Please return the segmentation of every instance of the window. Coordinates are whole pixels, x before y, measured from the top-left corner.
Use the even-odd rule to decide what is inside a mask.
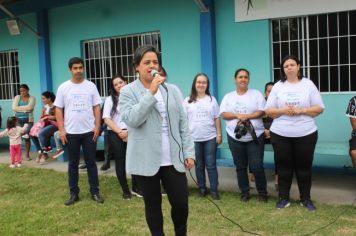
[[[12,51],[6,51],[0,52],[0,100],[12,99],[16,94],[17,96],[17,92],[19,89],[19,83],[20,79],[19,78],[19,74],[18,51],[14,50]]]
[[[87,79],[95,83],[101,96],[108,96],[108,90],[110,87],[110,82],[113,75],[120,74],[124,76],[131,82],[135,79],[135,72],[133,66],[133,60],[134,52],[138,46],[149,44],[156,47],[159,52],[161,47],[160,42],[160,36],[159,32],[152,32],[150,33],[138,34],[119,37],[108,38],[84,41],[83,46],[84,57]]]
[[[303,75],[310,78],[315,84],[321,92],[345,92],[356,91],[356,54],[351,52],[356,52],[356,11],[343,12],[315,15],[297,18],[277,19],[271,21],[272,39],[273,71],[274,81],[280,80],[280,63],[284,56],[288,54],[292,54],[298,57],[302,64],[302,71]]]

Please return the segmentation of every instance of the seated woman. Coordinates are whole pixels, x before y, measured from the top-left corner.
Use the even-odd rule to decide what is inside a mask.
[[[43,165],[48,157],[47,153],[52,149],[50,143],[50,139],[53,135],[58,129],[55,116],[55,111],[53,103],[55,99],[55,95],[51,92],[47,91],[41,94],[42,96],[41,98],[44,105],[42,111],[40,120],[45,123],[43,128],[39,131],[38,136],[31,136],[31,139],[35,146],[39,154],[37,158],[36,157],[36,161]]]

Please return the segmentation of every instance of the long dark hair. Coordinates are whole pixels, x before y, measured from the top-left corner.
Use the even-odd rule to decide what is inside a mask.
[[[198,73],[194,78],[191,89],[191,93],[188,102],[189,103],[195,102],[197,99],[198,94],[197,93],[196,86],[197,78],[200,76],[204,76],[207,80],[207,87],[204,94],[209,95],[209,96],[212,101],[211,95],[209,89],[209,80],[208,76],[204,73]]]
[[[15,116],[10,116],[12,117],[8,117],[7,122],[7,129],[10,129],[16,127],[17,119]]]
[[[46,98],[51,100],[51,102],[54,102],[56,97],[54,93],[49,91],[46,91],[41,94],[41,95],[45,97]]]
[[[121,75],[116,75],[112,77],[111,82],[110,96],[111,96],[113,103],[113,105],[110,112],[110,116],[113,117],[117,112],[117,107],[119,99],[118,95],[119,95],[116,91],[113,85],[114,80],[118,78],[119,78],[125,82],[127,83],[128,79]]]
[[[299,60],[296,56],[292,55],[288,55],[286,56],[282,59],[281,66],[281,82],[285,82],[287,80],[286,75],[284,71],[284,64],[286,61],[290,59],[295,61],[298,64],[296,65],[301,65],[300,61]],[[300,69],[298,72],[298,80],[301,80],[303,76],[301,74]]]

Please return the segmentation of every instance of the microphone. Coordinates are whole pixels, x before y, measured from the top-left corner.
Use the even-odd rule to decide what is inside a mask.
[[[157,70],[153,69],[152,71],[151,69],[150,75],[151,73],[152,77],[154,77],[160,74],[159,73]],[[168,90],[165,84],[163,83],[165,82],[161,83],[161,85],[168,93]]]

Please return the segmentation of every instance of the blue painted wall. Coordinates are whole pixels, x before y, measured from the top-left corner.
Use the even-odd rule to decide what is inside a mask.
[[[199,17],[199,12],[194,2],[190,0],[176,1],[170,1],[158,0],[154,1],[124,0],[107,0],[103,5],[103,1],[95,0],[70,6],[53,9],[49,11],[50,31],[51,38],[50,41],[53,77],[54,82],[52,87],[57,88],[60,83],[69,78],[69,74],[67,68],[67,61],[71,56],[81,56],[81,41],[84,40],[124,35],[159,30],[161,34],[163,64],[168,72],[170,81],[180,86],[184,94],[187,95],[194,75],[200,71]]]
[[[40,101],[40,89],[39,78],[38,49],[37,38],[31,33],[22,27],[21,28],[21,35],[11,36],[8,31],[5,20],[0,20],[0,51],[18,50],[19,60],[20,83],[26,83],[30,88],[30,94],[36,97],[35,117],[38,117],[40,113],[40,109],[41,105]],[[3,118],[3,122],[2,127],[6,127],[6,117],[13,115],[11,108],[12,100],[0,100],[1,105],[3,109],[2,114]],[[23,20],[34,28],[36,28],[36,18],[35,14],[28,14],[20,16]],[[3,138],[0,142],[7,142]]]

